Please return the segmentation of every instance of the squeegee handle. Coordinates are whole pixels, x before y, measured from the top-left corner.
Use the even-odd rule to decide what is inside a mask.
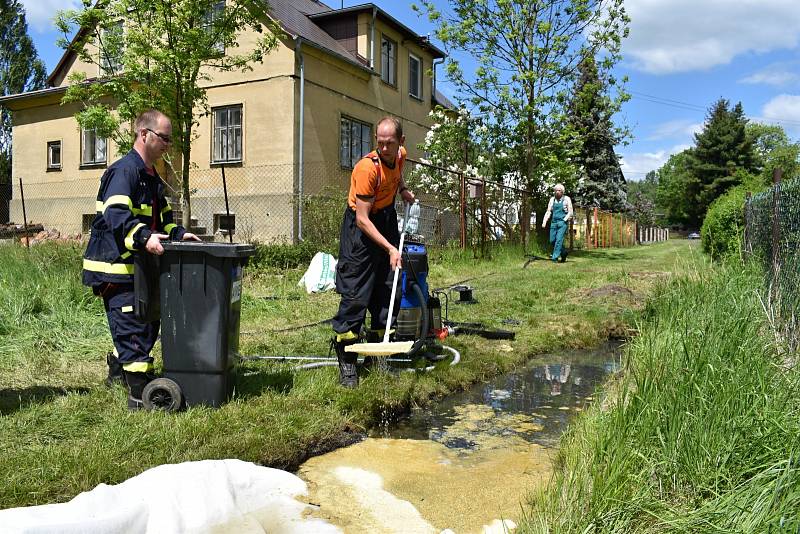
[[[395,301],[397,285],[401,268],[399,264],[395,269],[390,300],[390,304],[388,314],[386,327],[383,340],[383,343],[388,343]],[[400,235],[399,250],[402,259],[402,254],[404,243],[406,226],[408,225],[408,219],[409,217],[411,204],[405,202],[405,212],[403,222],[403,227]]]

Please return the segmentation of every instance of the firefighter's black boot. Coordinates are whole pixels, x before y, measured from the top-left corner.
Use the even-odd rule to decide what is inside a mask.
[[[128,400],[128,409],[132,411],[143,409],[142,393],[146,385],[156,377],[153,374],[145,372],[134,372],[122,371],[129,389]]]
[[[108,371],[108,375],[105,381],[106,386],[111,387],[115,384],[126,385],[123,375],[122,365],[114,354],[113,352],[108,352],[106,356]]]
[[[343,334],[337,334],[332,338],[331,343],[335,351],[337,357],[339,368],[339,384],[347,388],[354,388],[358,386],[358,378],[356,366],[358,354],[354,352],[346,352],[344,347],[355,344],[358,340],[358,336],[352,332],[348,332]]]

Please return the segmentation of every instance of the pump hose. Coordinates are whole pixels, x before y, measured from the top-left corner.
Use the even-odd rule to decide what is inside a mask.
[[[412,290],[419,300],[422,309],[421,313],[422,321],[420,332],[420,337],[414,343],[406,355],[411,356],[415,355],[425,344],[430,326],[429,321],[429,315],[426,296],[419,285],[416,281],[411,281],[410,284]]]

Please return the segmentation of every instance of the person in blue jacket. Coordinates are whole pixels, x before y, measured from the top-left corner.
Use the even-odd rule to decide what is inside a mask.
[[[121,374],[129,389],[128,406],[132,410],[142,408],[142,392],[147,383],[153,379],[153,358],[149,355],[158,335],[159,321],[147,322],[137,319],[134,314],[133,272],[135,254],[163,254],[162,240],[200,240],[196,236],[174,222],[172,209],[164,194],[164,186],[154,167],[155,163],[169,150],[172,142],[172,128],[170,118],[156,110],[148,110],[140,115],[134,122],[135,138],[133,149],[109,167],[102,176],[96,200],[96,214],[91,227],[91,235],[83,260],[83,284],[92,288],[94,294],[102,297],[116,355],[108,354],[109,382]]]
[[[557,184],[554,189],[554,196],[550,198],[547,210],[544,216],[541,228],[545,228],[548,221],[552,216],[552,220],[549,239],[554,248],[550,259],[554,262],[558,261],[562,262],[566,261],[567,251],[563,246],[564,237],[569,225],[569,220],[573,218],[573,208],[571,198],[565,195],[565,187],[561,184]]]

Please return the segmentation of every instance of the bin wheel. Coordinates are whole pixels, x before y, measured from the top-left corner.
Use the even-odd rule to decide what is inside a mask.
[[[179,410],[183,403],[183,396],[180,386],[174,381],[168,378],[157,378],[147,384],[143,390],[142,397],[144,407],[148,410],[154,410],[170,412],[175,412]]]

